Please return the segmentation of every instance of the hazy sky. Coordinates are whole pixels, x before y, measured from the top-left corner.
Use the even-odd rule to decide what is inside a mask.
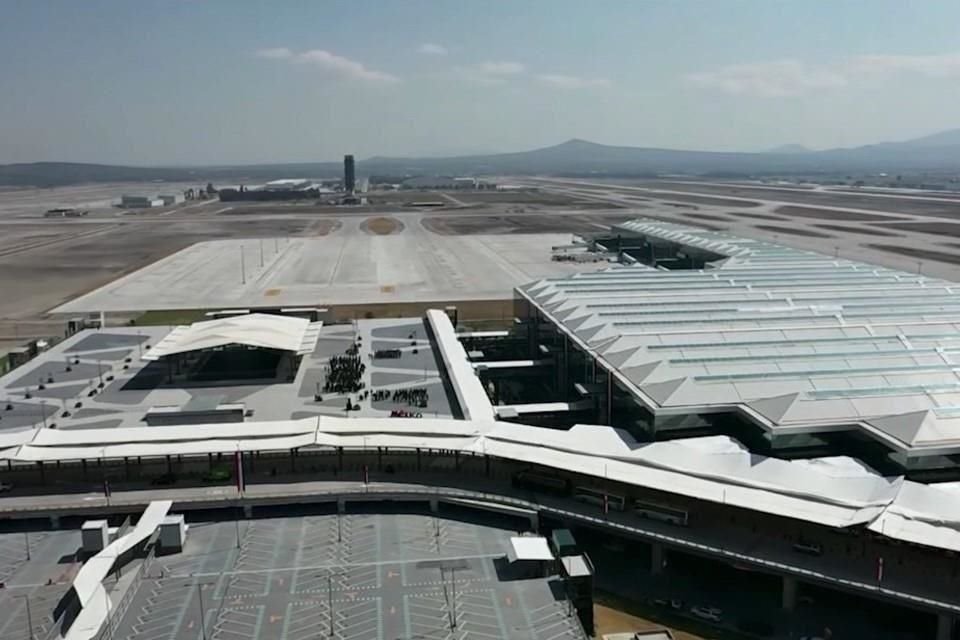
[[[188,164],[334,160],[348,151],[359,155],[429,155],[529,149],[577,137],[605,143],[682,148],[758,150],[790,142],[826,148],[912,137],[960,125],[960,0],[912,0],[627,0],[346,0],[0,0],[0,162],[54,160],[147,164]]]

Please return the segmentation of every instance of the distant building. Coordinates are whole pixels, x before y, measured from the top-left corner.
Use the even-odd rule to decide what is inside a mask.
[[[219,197],[221,201],[288,201],[318,199],[323,195],[333,193],[320,182],[311,179],[297,178],[275,180],[259,186],[222,187],[219,191]]]
[[[308,189],[317,186],[312,180],[304,179],[279,179],[268,182],[258,189],[266,191],[292,191]]]
[[[478,188],[478,180],[474,177],[429,176],[419,176],[404,179],[400,187],[408,189],[435,189],[458,190],[473,190]]]
[[[184,202],[184,194],[173,194],[171,195],[159,195],[158,197],[162,202],[164,206],[168,206]]]
[[[149,196],[135,195],[123,195],[121,198],[120,206],[124,208],[147,208],[163,206],[163,200]]]
[[[355,190],[356,183],[355,182],[355,163],[353,155],[344,155],[344,188],[346,192],[351,193]]]

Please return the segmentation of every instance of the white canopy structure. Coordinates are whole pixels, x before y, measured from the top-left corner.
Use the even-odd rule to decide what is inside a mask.
[[[200,350],[237,345],[286,351],[301,355],[310,353],[315,349],[322,323],[314,323],[302,318],[254,313],[177,326],[157,344],[142,356],[144,360],[158,360],[166,356]]]
[[[229,453],[239,451],[288,451],[293,448],[360,449],[383,447],[388,450],[432,449],[491,456],[609,480],[628,485],[839,528],[861,524],[888,537],[960,552],[960,491],[952,483],[926,484],[880,475],[853,458],[835,457],[791,461],[755,455],[729,436],[715,436],[639,444],[627,433],[609,426],[577,425],[567,431],[498,422],[433,419],[341,418],[323,416],[296,420],[156,428],[87,429],[70,431],[42,429],[7,434],[0,459],[21,462]]]
[[[447,314],[439,310],[427,310],[426,315],[427,323],[433,335],[464,418],[470,420],[493,420],[494,410],[480,380],[476,376],[471,363]]]

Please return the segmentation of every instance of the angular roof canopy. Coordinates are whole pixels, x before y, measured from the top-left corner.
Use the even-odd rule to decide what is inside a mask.
[[[193,351],[227,346],[232,344],[291,352],[301,355],[311,353],[315,348],[322,322],[312,323],[302,318],[255,313],[177,326],[155,346],[142,356],[144,360],[156,360],[171,355]]]
[[[960,284],[953,282],[694,227],[656,221],[636,220],[618,225],[613,232],[661,245],[671,243],[681,252],[697,247],[723,257],[700,269],[668,270],[630,266],[537,281],[517,290],[619,380],[653,414],[704,413],[738,411],[774,434],[813,433],[857,429],[909,456],[960,454]]]
[[[923,484],[898,477],[885,477],[855,459],[844,457],[784,460],[753,454],[739,442],[723,435],[650,443],[638,442],[626,431],[607,426],[578,424],[566,431],[501,422],[436,419],[342,418],[324,416],[297,420],[180,426],[69,430],[37,429],[11,433],[8,449],[0,451],[0,460],[23,462],[205,454],[244,451],[283,451],[303,447],[338,448],[438,449],[501,457],[742,508],[789,517],[835,527],[864,525],[888,537],[960,552],[960,488],[954,483]]]

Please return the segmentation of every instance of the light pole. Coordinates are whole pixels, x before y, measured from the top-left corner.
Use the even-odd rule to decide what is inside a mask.
[[[24,531],[24,536],[26,556],[27,561],[31,561],[31,556],[29,544],[29,532]]]
[[[236,540],[236,548],[239,549],[241,548],[241,539],[239,521],[239,516],[240,506],[238,501],[235,513]]]
[[[202,590],[206,583],[197,583],[197,589],[200,611],[201,619],[200,623],[202,635],[203,640],[207,640],[206,630],[205,629],[205,611],[202,594]]]
[[[241,240],[240,251],[240,255],[241,277],[241,284],[246,284],[245,277],[245,263],[244,246]]]
[[[264,264],[263,241],[264,240],[260,239],[259,238],[259,245],[260,265],[261,269],[263,268]]]
[[[332,569],[328,574],[328,607],[330,620],[329,635],[332,639],[335,635],[333,602],[332,591]]]
[[[30,640],[34,640],[35,637],[33,631],[33,627],[31,611],[29,599],[29,594],[24,594],[22,595],[16,595],[13,597],[23,598],[25,602],[26,613],[27,617],[28,629],[28,636]]]
[[[451,602],[451,628],[455,630],[457,625],[456,610],[456,593],[455,570],[455,566],[451,565],[451,591],[452,595]]]

